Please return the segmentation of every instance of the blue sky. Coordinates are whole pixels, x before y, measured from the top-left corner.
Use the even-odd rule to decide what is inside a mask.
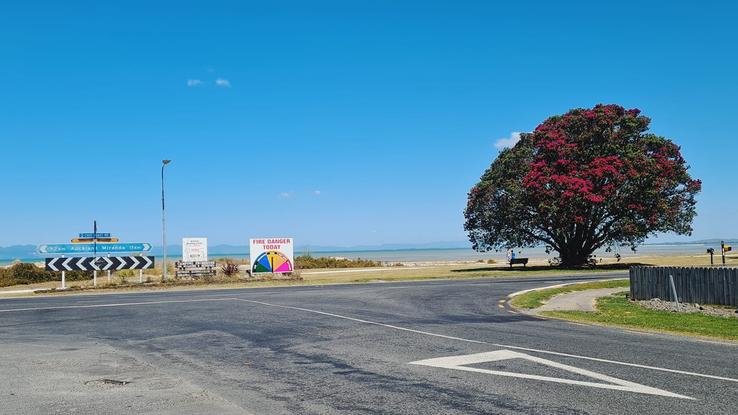
[[[495,143],[517,131],[530,131],[547,116],[604,102],[639,108],[653,119],[652,131],[680,143],[694,175],[703,181],[693,239],[738,236],[738,139],[734,125],[738,117],[737,7],[730,2],[562,2],[365,1],[263,2],[39,2],[6,3],[0,16],[0,126],[2,198],[0,205],[0,245],[64,241],[89,228],[93,219],[123,240],[160,243],[159,167],[163,157],[175,160],[166,168],[170,242],[185,236],[209,236],[211,243],[245,244],[250,236],[294,236],[298,245],[345,245],[465,240],[462,212],[467,192],[496,155]]]

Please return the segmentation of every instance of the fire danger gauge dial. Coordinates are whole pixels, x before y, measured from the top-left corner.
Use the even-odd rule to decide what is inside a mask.
[[[252,272],[269,272],[276,273],[293,272],[293,265],[289,259],[285,255],[278,251],[267,251],[259,255],[254,263]]]

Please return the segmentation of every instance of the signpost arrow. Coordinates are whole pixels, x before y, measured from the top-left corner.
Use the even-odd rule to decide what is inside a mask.
[[[47,265],[48,269],[52,271],[59,271],[55,264],[60,258],[53,258]]]
[[[151,245],[148,243],[107,243],[101,244],[82,243],[78,244],[46,244],[38,246],[38,252],[45,254],[81,254],[97,252],[100,253],[114,253],[137,252],[147,252],[151,250]]]
[[[69,265],[70,261],[74,260],[72,259],[74,258],[67,258],[67,259],[63,261],[62,266],[65,270],[71,271],[72,269]]]

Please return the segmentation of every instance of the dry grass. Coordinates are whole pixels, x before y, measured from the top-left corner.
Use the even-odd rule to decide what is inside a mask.
[[[243,280],[232,282],[215,281],[205,284],[197,284],[189,286],[174,286],[156,285],[152,287],[119,288],[109,287],[116,290],[167,289],[239,288],[268,286],[361,283],[445,279],[460,279],[490,277],[536,277],[565,274],[570,275],[609,272],[622,272],[632,265],[709,266],[709,255],[658,255],[652,256],[633,257],[618,263],[608,260],[598,267],[591,269],[564,270],[543,265],[535,265],[524,268],[517,266],[511,269],[504,265],[491,265],[479,263],[463,263],[415,267],[387,267],[366,269],[324,269],[306,270],[301,273],[303,281],[266,281],[258,282]],[[43,289],[59,288],[59,281],[3,287],[0,291],[42,288]],[[156,283],[161,281],[161,267],[144,272],[144,279]],[[85,281],[68,281],[67,285],[73,287],[92,287],[92,280]],[[108,285],[106,274],[102,272],[98,277],[98,287],[102,288]],[[728,265],[738,265],[738,254],[728,258]],[[122,283],[121,277],[113,275],[111,282],[118,285]],[[138,282],[138,275],[125,278],[130,283]],[[11,295],[3,294],[5,298]]]

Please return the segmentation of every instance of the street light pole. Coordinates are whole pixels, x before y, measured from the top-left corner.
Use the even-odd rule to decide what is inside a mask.
[[[167,281],[167,250],[166,227],[166,213],[165,209],[164,186],[164,167],[171,162],[171,160],[162,160],[161,175],[161,191],[162,213],[162,229],[163,251],[163,281]]]

